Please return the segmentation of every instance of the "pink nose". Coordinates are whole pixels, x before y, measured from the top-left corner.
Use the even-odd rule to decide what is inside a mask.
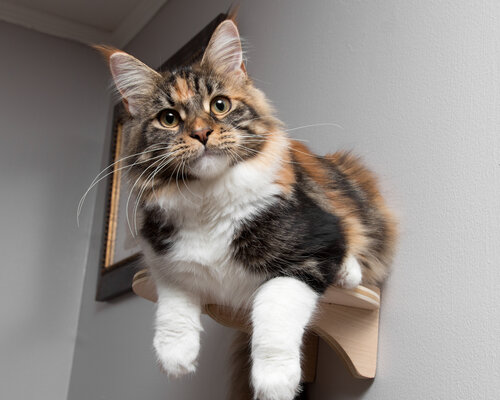
[[[198,140],[199,141],[204,145],[206,145],[209,136],[213,131],[212,129],[205,127],[207,128],[203,128],[195,130],[191,132],[190,137],[191,137]]]

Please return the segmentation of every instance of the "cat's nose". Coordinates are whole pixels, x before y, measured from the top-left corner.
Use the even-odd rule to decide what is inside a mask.
[[[213,130],[207,127],[203,128],[197,129],[191,132],[190,137],[191,137],[198,140],[199,141],[204,145],[206,145],[209,136],[213,131]]]

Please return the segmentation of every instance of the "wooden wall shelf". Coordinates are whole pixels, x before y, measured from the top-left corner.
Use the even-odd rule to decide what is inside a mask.
[[[378,337],[380,298],[380,290],[375,287],[360,286],[350,290],[330,286],[320,300],[319,309],[304,339],[303,354],[303,382],[313,382],[316,374],[316,364],[318,336],[337,352],[352,375],[357,378],[364,379],[374,378],[376,370]],[[208,303],[204,308],[204,312],[222,325],[248,332],[251,328],[245,310],[233,310],[227,307]],[[153,302],[157,299],[155,287],[146,270],[135,273],[132,288],[137,295]]]

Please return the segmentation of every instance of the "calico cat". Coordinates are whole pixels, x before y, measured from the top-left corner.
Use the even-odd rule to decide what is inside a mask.
[[[251,348],[251,383],[254,398],[262,400],[291,400],[296,395],[301,375],[300,352],[303,334],[314,313],[318,300],[331,283],[350,289],[361,283],[378,284],[386,277],[393,252],[396,233],[394,220],[378,190],[376,179],[356,157],[344,152],[323,156],[314,155],[303,145],[289,138],[262,92],[254,86],[245,69],[238,30],[233,20],[228,18],[217,27],[199,63],[160,74],[133,57],[119,50],[103,47],[116,86],[131,117],[126,126],[129,177],[138,200],[139,216],[139,239],[158,293],[154,345],[159,362],[168,375],[179,376],[195,371],[200,344],[202,304],[215,303],[248,310],[252,325]]]

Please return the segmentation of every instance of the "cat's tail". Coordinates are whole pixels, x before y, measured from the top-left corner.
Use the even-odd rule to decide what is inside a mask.
[[[253,398],[252,390],[250,386],[251,358],[250,334],[238,331],[235,334],[231,347],[231,381],[227,397],[227,400],[252,400]]]

